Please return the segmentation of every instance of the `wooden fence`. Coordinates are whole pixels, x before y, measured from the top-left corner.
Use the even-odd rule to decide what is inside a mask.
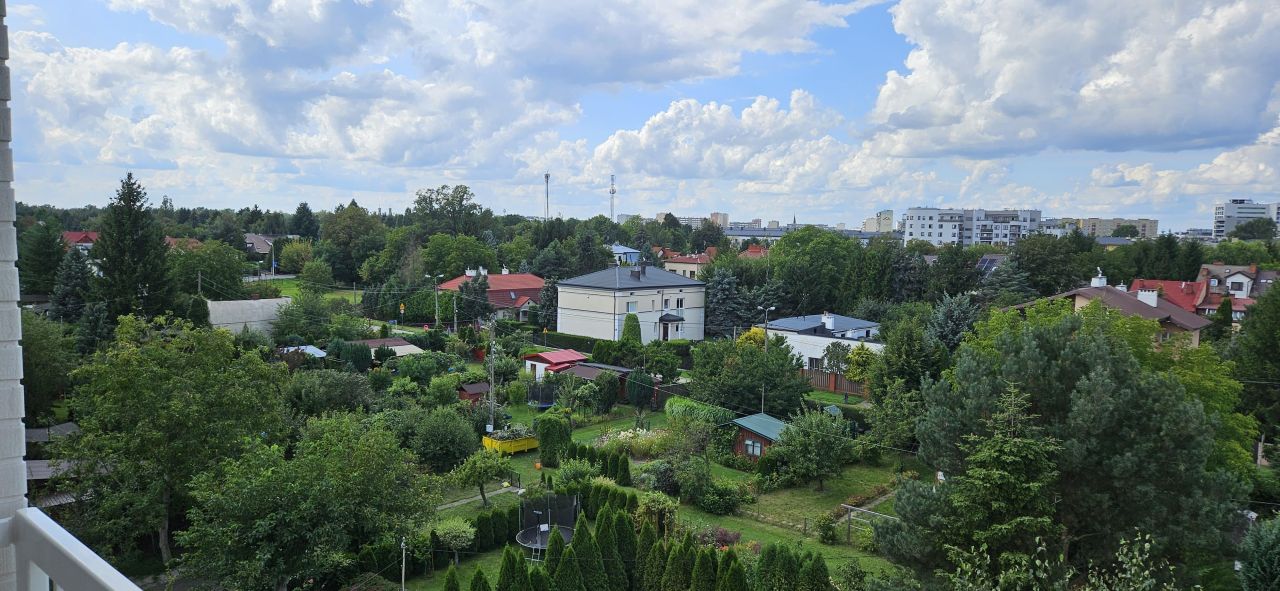
[[[869,398],[865,384],[851,380],[841,374],[815,369],[802,369],[801,373],[809,382],[813,388],[846,395],[846,402],[849,396],[857,396],[864,399]]]

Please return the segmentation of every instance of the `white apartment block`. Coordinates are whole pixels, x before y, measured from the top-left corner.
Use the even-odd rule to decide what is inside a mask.
[[[1075,220],[1065,219],[1063,221],[1072,222],[1084,235],[1107,237],[1111,236],[1117,228],[1127,225],[1133,225],[1138,231],[1138,238],[1148,238],[1153,239],[1158,236],[1158,220],[1143,218],[1132,219],[1126,218],[1080,218]]]
[[[1256,203],[1250,199],[1231,199],[1215,206],[1213,229],[1213,238],[1220,240],[1226,237],[1240,224],[1253,219],[1268,218],[1280,222],[1280,203]]]
[[[720,212],[711,212],[709,215],[709,220],[715,224],[722,228],[728,228],[730,225],[729,217],[728,213]]]
[[[1011,245],[1021,238],[1038,230],[1041,218],[1040,210],[993,210],[971,209],[909,208],[903,217],[901,224],[904,244],[914,240],[921,240],[937,246],[949,244],[960,244],[966,246],[981,244],[990,245]]]
[[[873,216],[867,218],[862,222],[862,232],[870,232],[885,233],[894,231],[893,216],[893,210],[883,210],[878,212]]]

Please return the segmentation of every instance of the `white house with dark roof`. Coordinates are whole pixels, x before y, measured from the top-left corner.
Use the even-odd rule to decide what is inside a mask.
[[[770,336],[779,335],[783,336],[794,351],[810,369],[821,369],[822,359],[826,347],[833,343],[841,343],[851,347],[864,346],[877,353],[884,349],[882,344],[870,341],[877,337],[880,327],[878,323],[856,318],[824,312],[820,315],[809,315],[772,319],[768,321],[767,330]],[[765,327],[762,323],[757,327]]]
[[[704,339],[705,308],[705,283],[667,271],[642,264],[632,267],[613,267],[558,282],[557,328],[560,332],[600,339],[617,340],[621,337],[625,316],[635,313],[640,322],[642,341],[687,339],[696,341]]]

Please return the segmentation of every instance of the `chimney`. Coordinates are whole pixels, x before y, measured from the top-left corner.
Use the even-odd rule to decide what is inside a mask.
[[[634,268],[630,271],[630,275],[632,279],[639,280],[642,273],[641,268]]]
[[[823,311],[821,318],[823,326],[829,331],[834,331],[834,327],[835,321],[834,316],[828,312]]]
[[[477,276],[477,271],[474,269],[469,268],[464,271],[464,275],[469,278],[473,278]]]
[[[1098,267],[1096,276],[1092,278],[1090,285],[1092,287],[1107,287],[1107,280],[1100,267]]]
[[[508,275],[510,272],[508,268],[504,265],[502,268],[502,274],[504,275]]]
[[[477,271],[478,275],[483,276],[487,275],[487,270],[484,266],[479,266]]]
[[[642,276],[646,275],[646,272],[648,264],[647,261],[641,261],[639,267],[638,275]]]
[[[1137,296],[1140,301],[1152,307],[1158,307],[1158,298],[1159,298],[1157,290],[1153,289],[1138,289]]]

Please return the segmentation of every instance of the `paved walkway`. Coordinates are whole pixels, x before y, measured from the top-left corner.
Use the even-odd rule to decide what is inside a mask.
[[[482,497],[479,495],[447,503],[437,506],[437,510],[443,510],[469,504],[475,502],[482,501]],[[486,493],[486,497],[492,497],[496,495],[513,492],[519,489],[516,487],[506,487]]]

